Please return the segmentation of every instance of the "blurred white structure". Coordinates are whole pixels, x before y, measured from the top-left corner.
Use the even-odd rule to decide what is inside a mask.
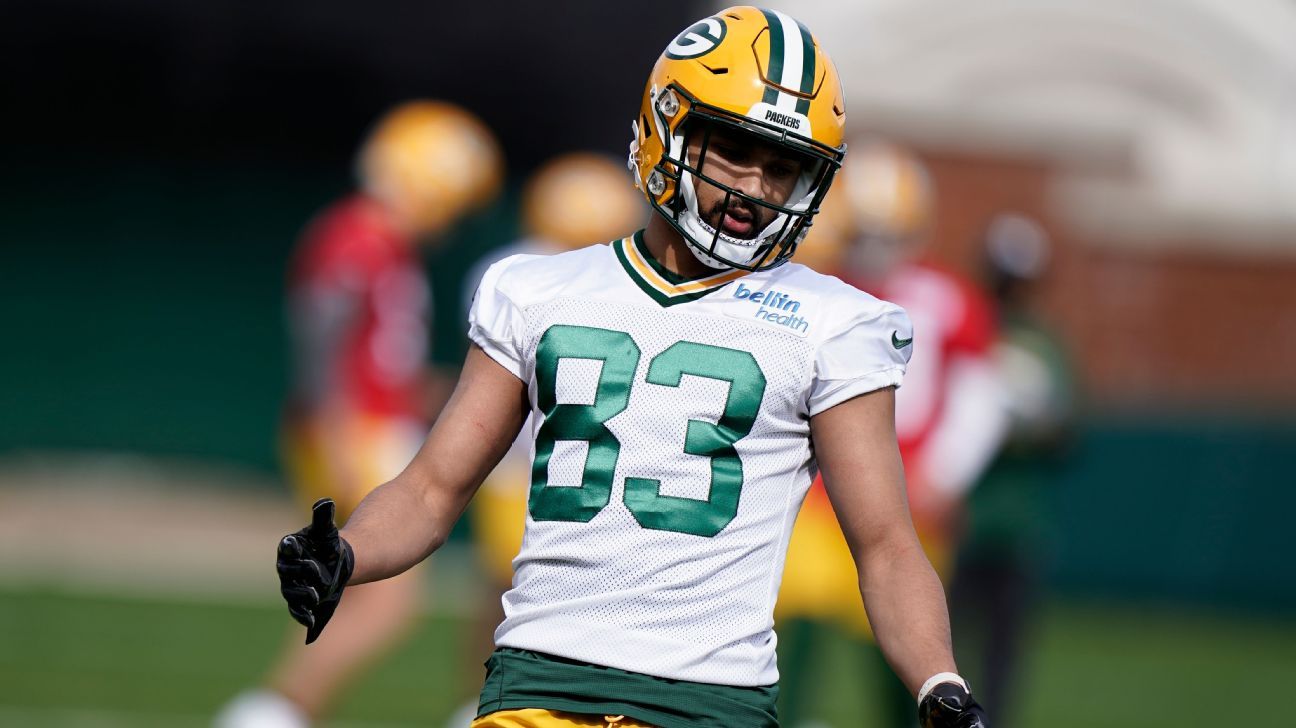
[[[1296,2],[1287,0],[797,0],[772,4],[802,20],[818,36],[836,60],[845,85],[851,126],[890,134],[930,148],[1056,161],[1065,171],[1054,192],[1059,212],[1094,238],[1131,243],[1173,239],[1179,244],[1221,246],[1236,252],[1296,252]]]

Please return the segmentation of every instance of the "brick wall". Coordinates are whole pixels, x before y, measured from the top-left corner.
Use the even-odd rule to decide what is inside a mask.
[[[1047,210],[1046,188],[1051,172],[1045,164],[926,153],[937,190],[939,208],[932,241],[932,254],[973,275],[978,271],[981,232],[996,212],[1018,209],[1042,221],[1055,239],[1054,265],[1038,297],[1039,310],[1058,327],[1076,355],[1089,403],[1106,408],[1215,408],[1291,412],[1296,405],[1296,258],[1265,260],[1199,252],[1155,252],[1132,250],[1083,238],[1062,226]]]

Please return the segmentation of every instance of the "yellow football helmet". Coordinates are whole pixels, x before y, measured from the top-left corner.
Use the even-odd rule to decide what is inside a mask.
[[[436,233],[442,231],[462,215],[492,199],[503,180],[503,158],[493,134],[478,118],[458,106],[440,101],[420,100],[400,104],[385,114],[376,124],[361,148],[357,162],[358,175],[364,192],[387,206],[415,232]]]
[[[565,249],[571,249],[620,238],[642,225],[642,207],[635,192],[626,184],[626,171],[618,163],[602,155],[583,152],[562,155],[551,160],[533,175],[524,188],[522,205],[524,227],[530,235]]]
[[[795,262],[806,266],[818,272],[837,276],[842,270],[850,241],[841,230],[826,222],[825,218],[830,215],[832,210],[830,195],[815,218],[815,223],[803,240],[798,244],[795,255]]]
[[[921,160],[911,151],[896,144],[878,139],[858,140],[850,159],[844,164],[838,186],[832,197],[841,196],[851,211],[855,227],[864,232],[886,233],[895,237],[910,238],[922,236],[931,222],[934,203],[934,192],[929,172]]]
[[[713,267],[758,270],[775,267],[790,257],[809,227],[843,157],[844,102],[835,66],[804,25],[783,13],[744,6],[726,9],[687,28],[670,43],[650,73],[638,118],[632,124],[629,165],[650,205],[676,229],[701,261]],[[701,174],[711,128],[716,125],[751,134],[792,151],[805,160],[801,177],[788,200],[780,206],[745,194]],[[750,239],[734,238],[707,224],[699,213],[694,178],[701,179],[725,192],[725,207],[734,196],[774,212],[773,220]],[[687,159],[686,136],[692,127],[704,135],[698,160]]]
[[[913,152],[899,145],[876,138],[854,140],[851,155],[843,164],[835,184],[824,203],[824,222],[833,221],[831,227],[840,229],[850,243],[849,264],[859,273],[867,275],[884,275],[900,260],[913,256],[925,241],[934,217],[935,193],[931,177],[925,165]]]

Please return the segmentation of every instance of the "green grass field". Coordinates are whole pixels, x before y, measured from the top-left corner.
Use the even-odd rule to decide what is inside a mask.
[[[283,637],[286,618],[277,604],[232,606],[0,588],[0,725],[29,726],[202,726],[225,699],[258,678]],[[1030,691],[1018,725],[1061,728],[1273,725],[1272,705],[1296,683],[1296,624],[1108,606],[1053,606],[1045,611],[1029,662]],[[459,641],[471,632],[459,619],[428,616],[408,643],[375,669],[340,704],[335,726],[440,726],[440,721],[481,675],[464,673]],[[868,677],[857,672],[847,646],[837,645],[825,655],[825,677],[819,685],[822,719],[834,726],[876,726],[876,722],[852,722],[854,716],[867,715]]]

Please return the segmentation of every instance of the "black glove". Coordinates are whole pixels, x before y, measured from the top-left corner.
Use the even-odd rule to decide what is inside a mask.
[[[984,711],[967,690],[960,684],[953,682],[942,682],[933,687],[924,698],[919,707],[919,720],[922,728],[985,728],[987,723]]]
[[[354,559],[351,547],[341,538],[334,522],[335,504],[331,498],[322,498],[313,505],[311,525],[285,537],[279,542],[276,565],[281,585],[281,592],[288,605],[289,612],[295,620],[307,627],[306,645],[316,640],[339,604],[344,586],[352,574]]]

